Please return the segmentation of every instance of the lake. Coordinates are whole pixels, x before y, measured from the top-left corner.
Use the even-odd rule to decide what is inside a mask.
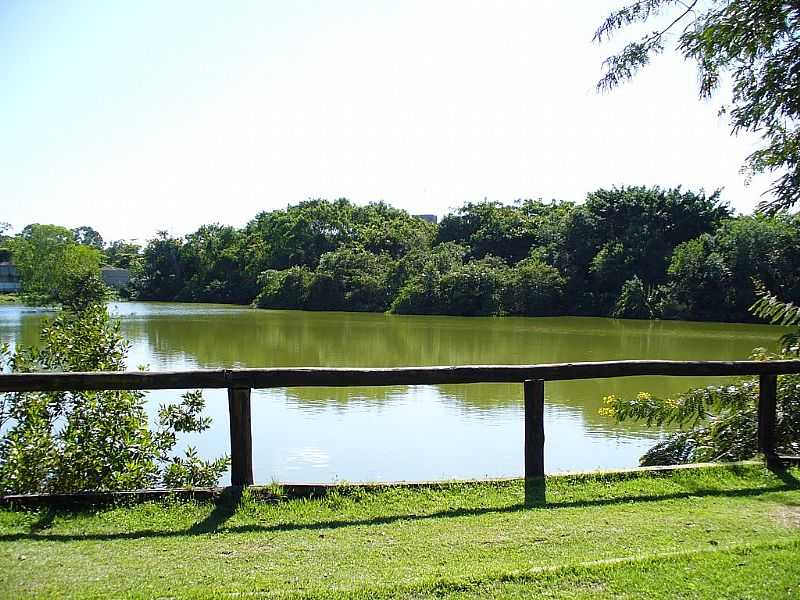
[[[128,364],[131,369],[144,364],[152,371],[228,367],[342,366],[369,367],[487,364],[520,364],[619,359],[745,360],[754,347],[774,348],[783,329],[766,325],[620,320],[587,317],[503,318],[386,315],[382,314],[258,310],[224,305],[126,302],[110,304],[110,311],[121,319],[123,333],[132,343]],[[523,469],[522,384],[463,385],[253,390],[252,402],[254,473],[256,483],[415,480],[520,476]],[[633,395],[646,389],[661,397],[724,379],[641,377],[620,379],[546,383],[545,460],[547,472],[636,466],[639,456],[662,437],[663,432],[635,423],[618,424],[598,414],[604,394]],[[215,420],[210,430],[181,438],[207,458],[229,452],[226,390],[206,390],[206,413]],[[0,341],[34,345],[44,310],[16,305],[0,305]],[[159,404],[178,398],[179,391],[156,391],[148,393],[149,414],[154,415]]]

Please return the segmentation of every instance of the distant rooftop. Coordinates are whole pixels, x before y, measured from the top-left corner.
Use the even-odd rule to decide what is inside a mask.
[[[426,221],[435,224],[439,223],[438,222],[438,218],[436,215],[432,214],[418,214],[416,215],[412,215],[414,216],[422,219]]]

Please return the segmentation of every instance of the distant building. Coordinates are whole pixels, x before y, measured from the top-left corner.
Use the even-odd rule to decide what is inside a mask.
[[[130,271],[126,269],[106,266],[101,268],[101,275],[105,284],[116,290],[127,288],[130,282]]]
[[[432,214],[418,214],[413,216],[424,220],[428,222],[433,224],[437,224],[438,222],[438,218],[436,215]]]
[[[21,289],[20,277],[14,265],[9,262],[5,261],[0,263],[0,293],[19,292]]]

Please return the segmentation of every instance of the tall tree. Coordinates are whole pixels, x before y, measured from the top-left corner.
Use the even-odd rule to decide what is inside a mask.
[[[25,227],[21,233],[8,242],[16,268],[19,272],[24,293],[42,300],[53,300],[58,298],[60,288],[65,286],[67,276],[82,273],[98,273],[101,255],[96,248],[78,244],[72,231],[60,226],[44,224],[32,224]]]
[[[90,246],[102,251],[104,248],[104,241],[100,233],[90,226],[83,226],[72,229],[75,239],[80,244]]]
[[[639,0],[611,13],[594,34],[595,41],[604,42],[620,30],[635,24],[663,21],[656,30],[626,44],[621,51],[604,60],[605,73],[597,84],[599,90],[611,89],[628,80],[654,56],[664,51],[668,36],[678,32],[677,49],[687,59],[696,62],[699,70],[700,97],[709,98],[717,89],[724,75],[728,75],[732,83],[732,96],[720,113],[727,114],[734,134],[741,131],[758,133],[762,139],[762,146],[746,158],[745,169],[752,174],[768,172],[781,173],[769,191],[774,194],[773,199],[762,202],[761,208],[772,211],[791,207],[800,200],[800,39],[800,2],[781,0]]]

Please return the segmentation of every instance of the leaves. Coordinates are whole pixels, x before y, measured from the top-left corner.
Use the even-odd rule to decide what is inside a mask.
[[[727,114],[733,132],[746,131],[760,134],[764,145],[747,157],[744,170],[748,173],[782,172],[769,190],[775,197],[760,204],[763,211],[774,212],[791,207],[800,200],[800,78],[800,38],[798,31],[800,8],[797,3],[778,0],[720,0],[701,7],[698,3],[675,0],[642,0],[612,13],[595,32],[595,42],[604,42],[620,30],[632,24],[648,22],[662,14],[667,9],[674,9],[675,16],[666,26],[627,45],[620,52],[604,60],[604,73],[597,85],[598,90],[610,90],[631,78],[656,54],[663,52],[665,36],[678,31],[677,50],[698,65],[700,96],[706,98],[715,92],[724,73],[730,75],[733,84],[730,102],[721,112]]]
[[[114,391],[60,392],[6,394],[0,407],[0,425],[4,432],[0,438],[0,492],[11,493],[57,492],[84,490],[114,490],[150,487],[162,481],[177,485],[210,485],[218,480],[228,463],[226,456],[206,463],[194,455],[178,469],[172,455],[179,432],[204,431],[210,424],[210,418],[202,416],[204,402],[200,391],[184,393],[181,403],[161,407],[158,428],[150,431],[143,392],[129,390]],[[129,343],[120,335],[119,322],[110,319],[101,295],[93,296],[87,293],[91,288],[84,279],[78,277],[68,295],[75,300],[54,318],[43,322],[39,346],[19,349],[12,355],[5,346],[0,353],[0,363],[7,363],[14,372],[45,371],[120,371],[125,369]]]
[[[641,465],[675,464],[691,462],[730,461],[750,458],[757,452],[758,406],[759,387],[757,378],[745,378],[735,384],[691,389],[675,398],[659,399],[644,391],[632,399],[622,399],[612,395],[605,398],[600,413],[621,422],[627,420],[645,420],[649,426],[677,426],[683,428],[649,450],[640,460]],[[776,398],[777,402],[776,449],[787,454],[796,454],[800,449],[800,374],[778,376]],[[756,315],[786,324],[800,324],[800,316],[794,304],[782,302],[762,289],[760,298],[751,309]],[[797,333],[791,339],[794,346],[788,345],[783,355],[770,355],[760,348],[754,351],[753,358],[759,360],[792,357],[790,353],[797,355]]]
[[[796,329],[783,335],[780,340],[784,352],[800,356],[800,307],[791,302],[785,302],[761,288],[759,299],[752,305],[750,310],[754,315],[768,320],[772,323],[784,326],[796,325]]]

